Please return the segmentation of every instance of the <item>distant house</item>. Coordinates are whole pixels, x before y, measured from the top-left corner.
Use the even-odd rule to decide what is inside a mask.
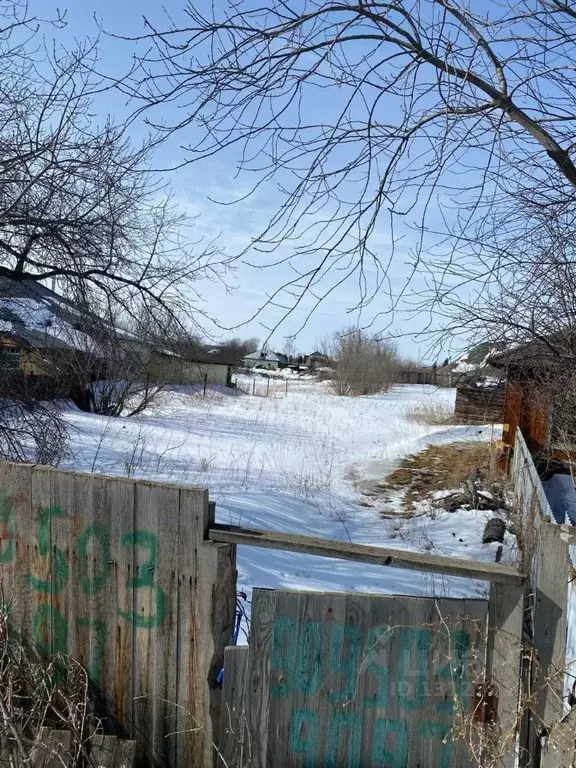
[[[58,397],[73,399],[81,408],[86,404],[86,388],[91,382],[120,375],[118,371],[111,368],[107,348],[102,345],[102,321],[40,283],[29,279],[16,280],[0,276],[0,360],[1,384],[5,390],[14,392],[15,383],[33,397],[53,398]],[[127,368],[140,380],[166,384],[187,384],[204,383],[231,386],[232,363],[219,354],[210,354],[203,349],[187,355],[181,355],[155,344],[140,340],[128,332],[110,327],[111,337],[125,351]]]
[[[307,356],[305,363],[309,370],[312,371],[319,367],[326,367],[329,363],[329,358],[324,354],[319,351],[316,351],[311,354]]]
[[[15,280],[7,277],[0,277],[0,370],[2,374],[1,388],[12,392],[16,386],[25,396],[50,398],[57,397],[70,397],[75,400],[80,397],[75,379],[71,374],[73,365],[80,365],[89,377],[96,378],[105,372],[105,357],[95,354],[93,341],[85,331],[86,312],[81,310],[71,301],[57,294],[38,282],[30,279]]]
[[[249,369],[257,367],[267,370],[277,370],[282,367],[285,367],[284,362],[288,360],[285,355],[281,355],[272,351],[263,350],[259,353],[254,353],[245,357],[244,360],[244,367]]]

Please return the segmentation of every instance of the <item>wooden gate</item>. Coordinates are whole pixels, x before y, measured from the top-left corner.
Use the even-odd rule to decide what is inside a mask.
[[[482,748],[478,738],[486,718],[485,686],[488,601],[345,594],[301,593],[259,589],[254,591],[250,647],[226,649],[221,733],[223,758],[228,768],[341,768],[382,768],[417,768],[463,768],[477,764],[471,755]]]

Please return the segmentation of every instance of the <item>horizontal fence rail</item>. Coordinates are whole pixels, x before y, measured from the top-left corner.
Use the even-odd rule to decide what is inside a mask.
[[[474,561],[442,556],[435,556],[416,552],[384,548],[333,540],[270,531],[245,528],[240,526],[218,524],[212,523],[208,532],[209,539],[214,542],[238,544],[305,553],[331,558],[349,560],[406,569],[439,573],[496,583],[502,583],[519,585],[525,582],[525,576],[514,567],[494,563]]]

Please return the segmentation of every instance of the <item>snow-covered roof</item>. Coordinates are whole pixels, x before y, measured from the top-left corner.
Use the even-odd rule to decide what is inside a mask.
[[[23,346],[41,349],[77,349],[81,350],[94,349],[94,340],[86,330],[86,313],[77,308],[71,301],[57,294],[36,281],[30,279],[16,280],[0,276],[0,332]]]

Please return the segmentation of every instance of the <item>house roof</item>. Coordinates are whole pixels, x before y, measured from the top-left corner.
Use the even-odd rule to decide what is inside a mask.
[[[280,362],[281,358],[279,354],[272,351],[262,351],[259,353],[252,353],[244,357],[244,360],[261,360],[267,362]]]
[[[576,352],[576,336],[573,329],[567,329],[538,339],[534,339],[522,344],[512,344],[506,349],[490,357],[489,364],[497,368],[503,368],[513,365],[529,368],[533,368],[553,365],[565,359],[567,351],[572,357]]]
[[[93,315],[94,326],[90,327],[91,314],[80,308],[72,301],[61,296],[44,285],[28,278],[17,280],[0,275],[0,335],[27,349],[50,350],[75,350],[95,352],[98,348],[98,341],[94,332],[99,318]],[[156,344],[149,344],[160,353],[180,358],[193,363],[224,365],[233,365],[224,350],[212,347],[185,354],[161,348]],[[148,343],[119,328],[115,328],[118,338],[126,342],[144,344]]]
[[[49,349],[85,349],[92,340],[86,330],[87,312],[80,309],[71,301],[57,294],[42,284],[29,278],[18,280],[0,275],[0,332],[20,345],[28,348]]]
[[[20,346],[29,349],[53,349],[70,350],[73,346],[61,340],[42,331],[14,325],[10,330],[6,330],[0,327],[0,336],[7,337]]]

